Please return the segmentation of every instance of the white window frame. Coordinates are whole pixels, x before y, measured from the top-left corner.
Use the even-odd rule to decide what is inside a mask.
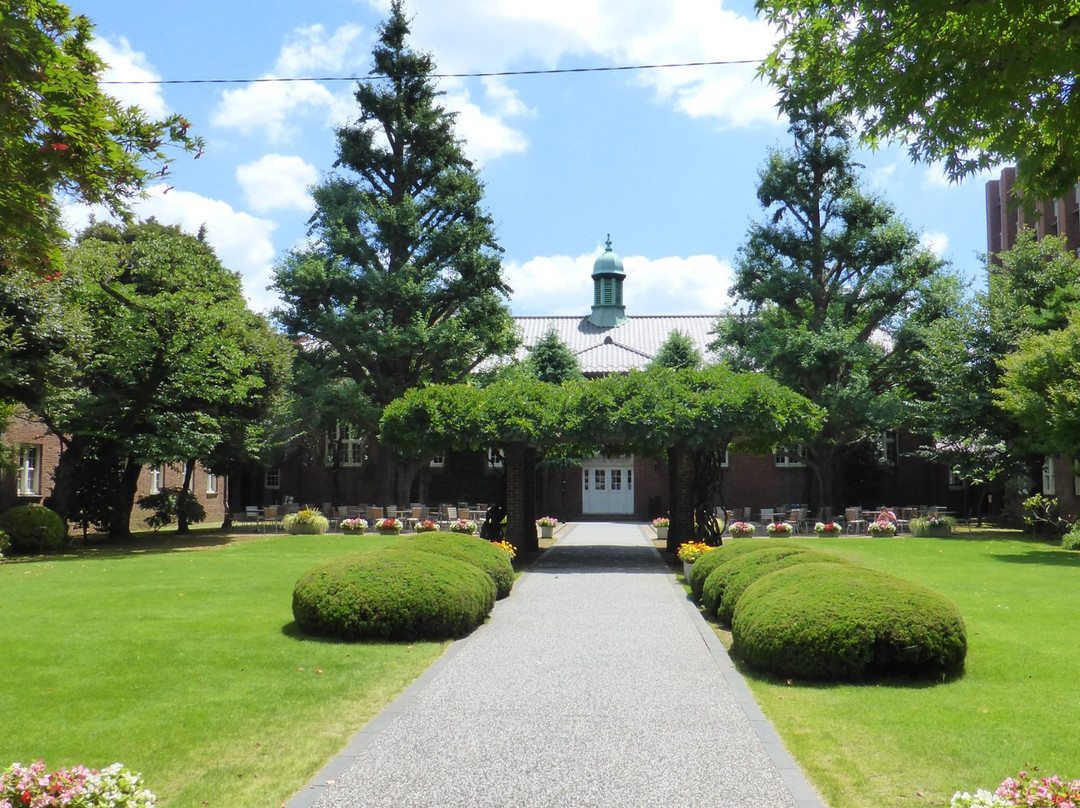
[[[724,456],[720,464],[720,468],[729,468],[730,464],[730,450],[726,448]]]
[[[487,451],[487,458],[488,464],[491,468],[498,469],[503,468],[505,464],[504,456],[496,447],[490,447]]]
[[[894,430],[885,430],[878,434],[877,440],[878,458],[883,465],[894,466],[898,466],[898,433]]]
[[[216,495],[218,492],[218,482],[217,475],[207,472],[206,494],[211,495]]]
[[[950,490],[962,490],[965,486],[965,482],[961,478],[956,469],[950,467],[949,471],[948,486]]]
[[[435,469],[442,469],[445,465],[445,455],[440,454],[434,456],[429,463],[429,467]]]
[[[42,446],[38,444],[21,444],[19,447],[17,489],[17,496],[41,496],[41,478]]]
[[[340,420],[335,422],[335,426],[326,431],[325,461],[326,467],[333,467],[334,459],[339,443],[342,451],[341,467],[357,467],[362,466],[366,457],[366,441],[357,426],[350,422]]]
[[[149,488],[150,494],[158,494],[164,486],[164,464],[154,464],[149,467]]]
[[[272,466],[266,468],[264,472],[264,487],[268,489],[273,489],[275,490],[280,488],[280,482],[281,478],[279,466]]]
[[[1056,482],[1054,466],[1054,458],[1051,456],[1045,456],[1042,471],[1042,493],[1045,495],[1056,495]]]
[[[798,444],[793,447],[779,447],[774,452],[774,465],[778,468],[805,468],[806,449],[803,444]]]

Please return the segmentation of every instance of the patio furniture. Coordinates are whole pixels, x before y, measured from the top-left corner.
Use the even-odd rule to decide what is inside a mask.
[[[862,514],[862,509],[858,507],[853,507],[849,508],[845,508],[845,520],[847,527],[847,533],[863,533],[868,525]]]

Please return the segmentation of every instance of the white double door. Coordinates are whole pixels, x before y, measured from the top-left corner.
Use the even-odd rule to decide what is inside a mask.
[[[582,469],[582,490],[583,514],[608,515],[625,515],[634,513],[634,484],[633,457],[613,458],[596,457],[584,463]]]

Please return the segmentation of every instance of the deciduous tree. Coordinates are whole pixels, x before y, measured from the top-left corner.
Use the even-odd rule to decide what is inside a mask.
[[[859,115],[864,140],[873,146],[893,138],[906,144],[911,155],[919,161],[942,161],[949,178],[957,180],[1007,161],[1018,165],[1018,185],[1030,199],[1059,196],[1075,184],[1080,173],[1080,111],[1074,95],[1080,68],[1080,9],[1073,0],[1018,0],[1006,3],[977,0],[757,0],[757,9],[781,32],[779,41],[760,69],[789,97],[807,77],[812,84],[834,87],[843,112]]]

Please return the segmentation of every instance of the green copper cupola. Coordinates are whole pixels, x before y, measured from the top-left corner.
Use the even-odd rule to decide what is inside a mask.
[[[596,327],[604,328],[618,326],[626,321],[625,307],[623,303],[623,283],[625,275],[621,258],[612,251],[612,243],[609,235],[606,244],[606,249],[595,261],[592,273],[594,288],[594,300],[589,322]]]

